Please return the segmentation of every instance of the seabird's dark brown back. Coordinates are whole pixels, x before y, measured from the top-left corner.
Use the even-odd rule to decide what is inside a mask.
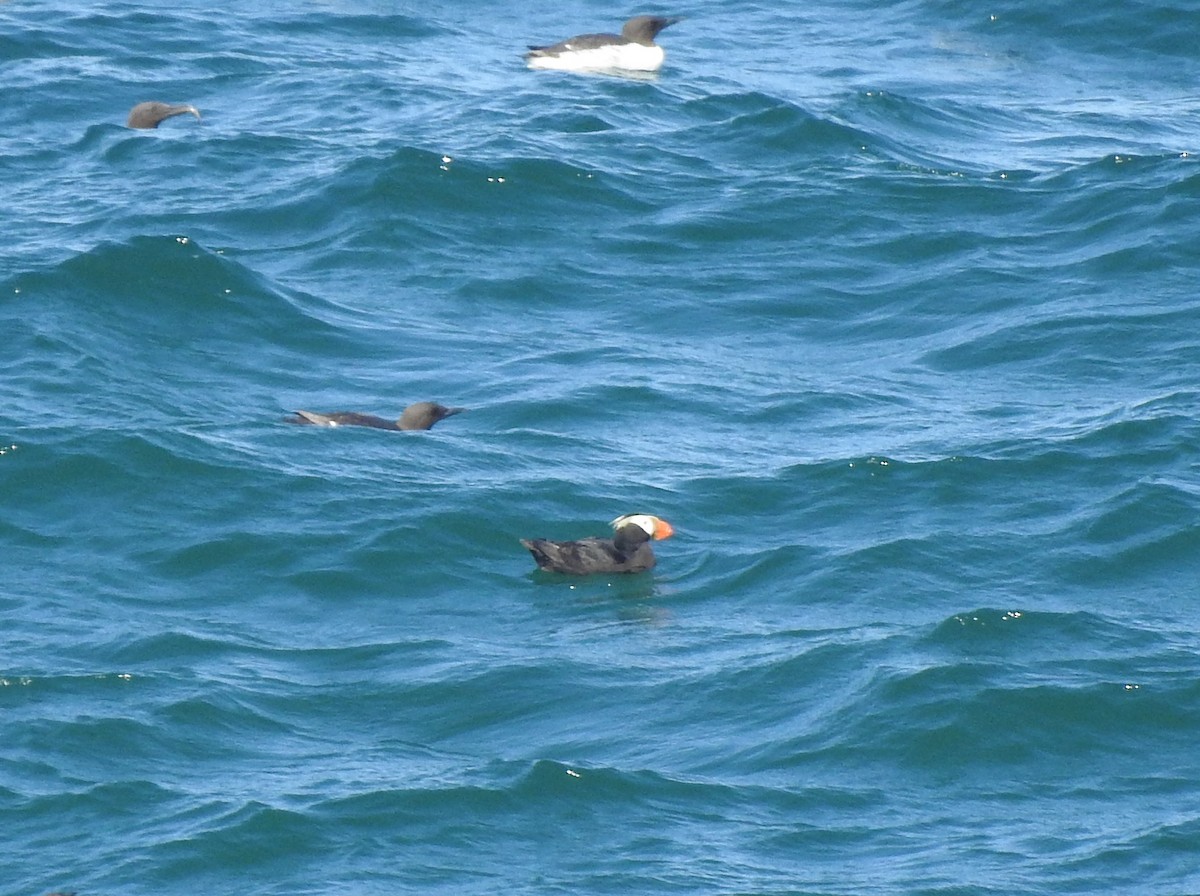
[[[590,50],[617,44],[637,43],[643,46],[653,46],[655,38],[660,31],[672,24],[681,21],[681,17],[667,17],[640,15],[627,20],[624,24],[620,35],[608,33],[590,33],[577,35],[551,45],[529,45],[530,54],[525,56],[554,56],[571,51]]]
[[[199,111],[193,106],[185,104],[171,104],[154,101],[140,103],[134,106],[130,112],[127,122],[127,127],[138,129],[150,129],[157,128],[160,123],[168,118],[183,114],[193,114],[199,121],[201,117]]]

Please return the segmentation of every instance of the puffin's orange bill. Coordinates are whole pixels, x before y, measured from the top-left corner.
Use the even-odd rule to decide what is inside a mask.
[[[674,531],[672,526],[666,521],[656,517],[654,531],[653,535],[654,539],[659,540],[670,537]]]

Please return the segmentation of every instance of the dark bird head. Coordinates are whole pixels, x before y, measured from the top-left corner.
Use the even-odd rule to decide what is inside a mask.
[[[428,430],[438,422],[450,416],[463,412],[466,408],[456,407],[447,407],[435,402],[424,401],[415,403],[407,407],[397,422],[398,428],[402,430]]]
[[[670,25],[680,21],[681,17],[665,17],[646,15],[640,15],[627,20],[622,29],[621,36],[631,41],[644,45],[651,45],[659,32]]]
[[[127,120],[127,127],[139,129],[155,129],[164,119],[183,114],[193,114],[199,121],[201,117],[199,111],[193,106],[184,104],[176,105],[154,101],[136,104],[132,109]]]

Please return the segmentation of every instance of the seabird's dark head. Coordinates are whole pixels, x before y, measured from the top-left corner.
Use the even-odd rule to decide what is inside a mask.
[[[652,45],[657,34],[666,27],[681,20],[681,17],[665,17],[646,15],[640,15],[627,20],[622,29],[621,36],[631,41],[644,45]]]
[[[440,421],[447,417],[463,412],[466,408],[458,407],[447,407],[435,402],[424,401],[415,403],[407,407],[397,422],[398,428],[402,430],[427,430]]]
[[[183,104],[176,105],[154,101],[138,103],[132,108],[127,121],[127,127],[138,129],[155,129],[164,119],[183,114],[192,114],[199,120],[202,116],[194,106]]]

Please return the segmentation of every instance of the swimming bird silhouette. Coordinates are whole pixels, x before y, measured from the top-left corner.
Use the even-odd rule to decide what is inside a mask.
[[[405,409],[400,418],[394,421],[373,415],[354,412],[335,412],[327,414],[301,410],[296,412],[294,417],[286,418],[287,422],[333,427],[340,426],[362,426],[390,430],[428,430],[444,418],[461,413],[467,409],[460,407],[447,407],[435,402],[422,401],[412,404]]]
[[[585,71],[623,70],[641,72],[654,72],[661,68],[665,55],[664,50],[654,42],[658,32],[681,19],[677,17],[638,15],[626,21],[620,35],[605,33],[578,35],[551,45],[539,46],[530,45],[525,57],[528,68]]]
[[[649,543],[650,539],[661,540],[673,535],[673,527],[664,520],[648,514],[632,514],[619,517],[611,522],[614,532],[613,538],[591,537],[575,541],[558,542],[542,539],[521,539],[521,544],[530,551],[540,569],[575,575],[584,575],[596,573],[636,573],[652,568],[657,561]]]
[[[184,104],[176,105],[155,101],[139,103],[132,108],[127,121],[127,127],[138,129],[150,129],[157,128],[160,123],[168,118],[183,114],[193,114],[199,121],[201,116],[199,111],[193,106]]]

